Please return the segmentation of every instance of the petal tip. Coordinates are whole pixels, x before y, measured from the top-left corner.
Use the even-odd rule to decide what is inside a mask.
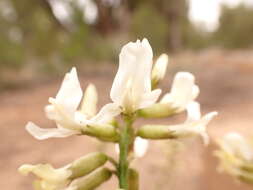
[[[178,72],[176,75],[176,79],[189,80],[194,81],[195,79],[194,75],[192,73],[188,72]]]

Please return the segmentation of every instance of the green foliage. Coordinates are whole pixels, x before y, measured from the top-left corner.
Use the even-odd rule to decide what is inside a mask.
[[[155,51],[160,53],[165,51],[167,46],[168,46],[168,42],[167,38],[169,31],[169,25],[165,18],[158,11],[156,8],[148,4],[143,4],[145,5],[141,6],[137,9],[135,11],[132,16],[131,30],[130,33],[133,39],[139,38],[141,39],[145,37],[148,38],[153,48],[157,50]]]
[[[130,0],[125,4],[123,3],[116,8],[110,9],[104,6],[101,14],[106,13],[102,25],[98,27],[99,22],[91,24],[86,23],[84,19],[84,9],[72,1],[67,2],[71,12],[68,24],[60,21],[53,12],[53,8],[47,0],[0,0],[0,62],[1,72],[4,68],[18,69],[31,64],[35,70],[48,73],[63,70],[65,66],[69,66],[87,62],[115,62],[117,55],[116,47],[120,44],[122,37],[129,36],[133,41],[147,37],[158,55],[172,47],[172,40],[180,48],[198,49],[207,47],[210,45],[218,45],[228,48],[247,48],[252,46],[253,40],[251,37],[253,30],[253,8],[240,5],[234,8],[223,6],[220,21],[220,26],[214,34],[208,33],[193,25],[189,20],[187,16],[188,6],[186,0],[151,0],[147,1],[143,0]],[[105,21],[118,19],[114,24],[119,26],[110,29],[108,33],[104,34],[100,27],[109,27]],[[122,25],[130,20],[129,28]]]
[[[0,56],[1,60],[0,63],[0,67],[16,68],[20,68],[21,66],[21,61],[24,60],[24,53],[23,48],[21,44],[11,40],[0,32]]]
[[[192,49],[196,50],[208,47],[211,43],[212,37],[212,33],[207,32],[201,29],[201,27],[195,26],[191,23],[186,23],[182,26],[182,30],[183,36],[182,35],[184,46],[185,48]]]
[[[69,3],[73,13],[71,18],[72,22],[70,26],[66,26],[58,20],[57,20],[52,11],[52,7],[45,1],[22,0],[22,2],[18,0],[2,0],[0,3],[0,10],[7,9],[12,13],[8,15],[0,14],[0,23],[2,27],[0,31],[0,67],[4,68],[8,67],[15,68],[20,68],[28,64],[32,64],[37,70],[48,73],[62,70],[63,65],[67,66],[74,65],[81,63],[85,60],[101,61],[102,60],[111,60],[115,58],[113,51],[113,47],[110,39],[106,39],[97,33],[93,26],[86,24],[83,18],[83,11],[74,4]],[[14,28],[17,32],[11,35]],[[15,40],[18,36],[21,39]]]
[[[252,47],[253,43],[252,33],[253,31],[253,24],[252,20],[253,16],[253,8],[249,7],[244,6],[246,5],[241,4],[236,7],[232,8],[227,6],[223,6],[222,9],[220,20],[220,25],[214,36],[216,43],[226,48],[247,48]]]

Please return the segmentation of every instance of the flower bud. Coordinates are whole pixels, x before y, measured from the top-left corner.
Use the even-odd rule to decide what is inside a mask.
[[[253,175],[249,173],[244,173],[244,175],[240,175],[239,174],[238,179],[246,183],[253,184]]]
[[[139,188],[139,175],[137,171],[131,168],[129,170],[129,190],[138,190]]]
[[[85,134],[91,136],[96,137],[101,140],[106,141],[113,142],[117,142],[119,138],[119,135],[115,127],[114,126],[105,124],[106,125],[92,125],[84,126],[83,129],[83,134]]]
[[[76,160],[69,166],[69,168],[72,172],[72,175],[69,177],[73,179],[89,174],[90,173],[99,167],[105,164],[108,159],[108,158],[105,154],[97,152],[98,153],[91,153]]]
[[[150,139],[160,139],[175,138],[174,134],[171,132],[170,131],[170,126],[162,125],[144,125],[138,130],[137,135],[143,138]]]
[[[97,111],[97,107],[98,97],[97,91],[95,85],[91,84],[89,84],[85,91],[83,101],[81,107],[81,112],[88,117],[92,117],[96,115]]]
[[[92,190],[96,188],[106,181],[109,180],[112,174],[112,173],[109,169],[105,168],[100,168],[98,169],[87,176],[86,176],[79,178],[78,178],[72,182],[66,190]]]
[[[167,104],[166,104],[156,103],[158,104],[153,104],[152,106],[142,109],[138,111],[139,116],[146,118],[156,118],[167,117],[174,114],[175,112],[176,114],[176,109],[173,108]]]
[[[156,61],[156,62],[152,70],[152,87],[155,88],[159,82],[163,79],[166,73],[168,62],[169,61],[168,56],[167,54],[164,54],[160,55]]]

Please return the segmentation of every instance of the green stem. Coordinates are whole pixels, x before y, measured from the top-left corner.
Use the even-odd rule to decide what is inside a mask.
[[[125,118],[126,125],[124,127],[121,132],[121,134],[119,144],[120,151],[119,164],[118,171],[119,183],[119,187],[125,190],[128,190],[128,185],[129,187],[128,180],[128,169],[129,165],[128,160],[129,148],[131,144],[132,134],[132,126],[133,120],[130,118]]]

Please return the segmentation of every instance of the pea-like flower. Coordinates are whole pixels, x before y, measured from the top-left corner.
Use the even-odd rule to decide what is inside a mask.
[[[170,108],[175,110],[175,112],[180,112],[186,109],[186,108],[188,104],[196,99],[199,93],[199,89],[197,85],[195,83],[195,78],[191,73],[185,72],[178,72],[175,77],[173,81],[170,93],[165,94],[161,100],[160,103],[162,104],[166,104],[170,106]]]
[[[67,169],[66,167],[64,168],[54,169],[51,165],[47,164],[30,165],[26,164],[24,165],[23,165],[19,168],[19,172],[23,174],[24,175],[26,175],[31,172],[36,175],[39,179],[34,182],[35,189],[42,190],[60,190],[66,187],[70,180],[69,178],[72,174],[71,170]]]
[[[111,172],[104,168],[98,169],[106,163],[108,159],[108,157],[102,153],[96,152],[98,153],[91,153],[78,159],[67,165],[63,167],[55,169],[49,164],[39,164],[35,165],[25,164],[19,168],[19,172],[24,175],[29,175],[27,174],[32,173],[38,178],[34,183],[35,189],[38,190],[55,190],[76,189],[81,188],[85,189],[92,185],[94,187],[95,187],[105,180],[106,180],[111,176]]]
[[[122,112],[128,113],[132,113],[139,109],[147,107],[155,103],[160,95],[161,89],[151,90],[151,78],[152,62],[153,54],[152,49],[147,39],[143,39],[142,41],[138,40],[135,43],[131,42],[127,44],[123,47],[119,56],[119,66],[118,71],[113,82],[110,94],[112,101],[118,105],[122,110]]]
[[[60,89],[55,98],[49,98],[49,102],[52,104],[46,106],[45,109],[46,114],[49,119],[55,121],[57,128],[41,128],[31,122],[28,123],[26,127],[27,131],[33,136],[38,139],[41,140],[53,137],[65,137],[76,134],[81,134],[85,128],[83,128],[87,125],[103,125],[107,122],[111,121],[113,117],[119,114],[120,112],[119,108],[112,103],[108,104],[101,108],[100,112],[96,115],[97,94],[95,86],[91,84],[87,87],[84,97],[78,78],[77,73],[74,67],[70,72],[66,74]],[[82,98],[83,102],[79,111],[78,107],[81,102]]]
[[[208,144],[209,140],[209,139],[208,135],[206,131],[206,127],[213,117],[217,115],[217,112],[211,112],[203,116],[201,116],[199,103],[195,102],[191,102],[187,107],[187,114],[188,116],[186,120],[183,124],[173,125],[145,125],[140,128],[137,133],[140,137],[150,139],[169,139],[180,138],[192,136],[199,135],[202,137],[205,144]]]
[[[26,175],[31,172],[35,174],[39,179],[34,181],[34,186],[35,190],[70,190],[93,189],[99,186],[104,182],[111,178],[112,173],[109,169],[105,168],[100,168],[89,174],[74,179],[70,177],[72,173],[68,167],[69,166],[63,167],[65,168],[54,169],[51,165],[47,164],[39,164],[37,165],[24,165],[19,168],[20,173]]]
[[[185,110],[188,105],[196,99],[199,93],[199,89],[197,85],[195,84],[195,80],[194,76],[190,73],[186,72],[178,72],[174,78],[170,92],[165,94],[159,102],[148,107],[140,110],[139,109],[138,114],[142,117],[148,118],[152,118],[167,117],[176,114]]]
[[[253,152],[252,147],[248,141],[239,134],[234,132],[231,132],[226,135],[222,138],[217,141],[218,144],[220,148],[220,150],[215,151],[215,155],[220,159],[219,171],[227,172],[229,174],[241,180],[245,181],[249,183],[253,183]]]

